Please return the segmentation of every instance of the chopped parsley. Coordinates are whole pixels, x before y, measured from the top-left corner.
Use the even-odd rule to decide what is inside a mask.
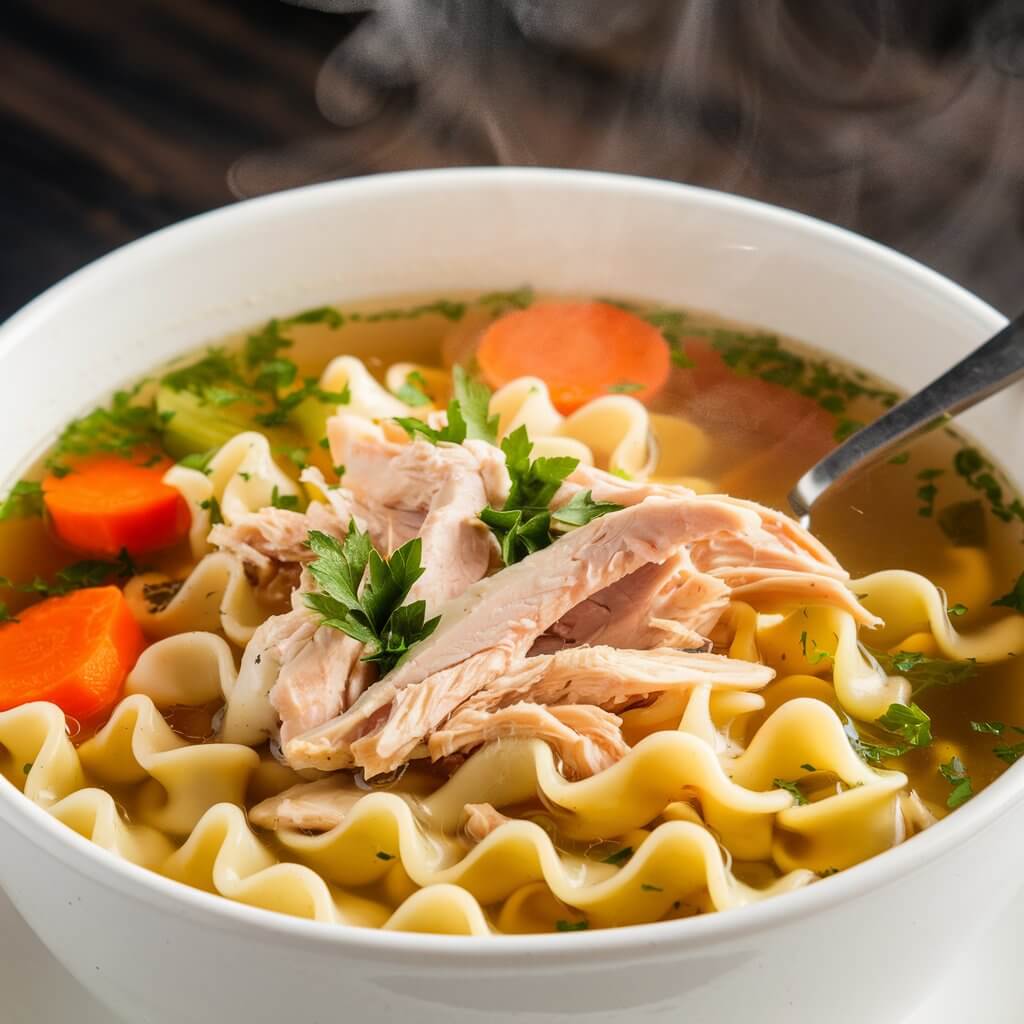
[[[19,621],[17,618],[9,609],[6,602],[0,601],[0,624],[7,623],[16,623]]]
[[[333,306],[321,306],[300,313],[288,318],[284,322],[288,324],[299,324],[303,325],[316,324],[323,324],[334,330],[344,325],[345,319],[344,315]]]
[[[912,747],[921,747],[929,745],[933,739],[930,726],[930,718],[915,702],[908,705],[894,703],[877,721],[888,732],[899,735],[909,742]]]
[[[210,525],[216,525],[224,523],[223,517],[218,499],[214,495],[198,503],[200,508],[209,512]]]
[[[974,795],[972,781],[966,770],[965,766],[959,757],[954,756],[950,762],[940,765],[938,772],[953,788],[946,802],[949,809],[955,809],[963,804]]]
[[[621,866],[627,862],[633,856],[634,850],[632,846],[625,846],[602,859],[602,863]]]
[[[947,608],[947,615],[954,617],[959,617],[965,615],[969,609],[963,604],[959,602]]]
[[[65,475],[73,469],[68,459],[98,453],[111,453],[127,458],[132,456],[141,448],[160,447],[166,417],[157,412],[152,401],[140,404],[137,400],[141,384],[131,389],[116,391],[108,407],[98,408],[84,416],[70,422],[63,430],[45,462],[47,468],[57,476]]]
[[[812,764],[808,763],[805,763],[800,766],[802,770],[812,773],[816,772],[817,768]]]
[[[1011,745],[1004,745],[993,748],[994,755],[1009,765],[1015,764],[1024,754],[1024,742]]]
[[[611,502],[595,502],[592,498],[591,490],[576,493],[567,504],[552,514],[552,521],[572,527],[577,527],[586,525],[593,520],[609,513],[622,510],[624,506]]]
[[[483,295],[476,299],[476,304],[480,306],[489,307],[491,314],[496,315],[511,310],[520,310],[529,307],[535,299],[533,288],[527,285],[514,290],[490,292]]]
[[[848,736],[850,743],[856,753],[866,762],[874,767],[884,767],[884,761],[904,756],[911,748],[908,744],[881,744],[865,740],[860,737]]]
[[[498,417],[489,415],[490,391],[484,384],[470,378],[461,367],[456,366],[453,371],[453,396],[447,408],[447,425],[438,431],[421,420],[410,417],[400,417],[395,420],[413,439],[418,434],[434,444],[445,442],[459,444],[468,439],[481,440],[495,445],[497,439]]]
[[[298,511],[300,502],[299,496],[295,494],[282,494],[279,489],[276,483],[273,487],[271,497],[271,506],[274,508],[293,511]]]
[[[640,887],[642,891],[655,892],[664,892],[663,888],[649,883],[641,883]]]
[[[784,790],[792,796],[798,806],[808,805],[809,801],[800,789],[797,782],[775,778],[773,781],[773,787],[779,789]]]
[[[43,512],[43,492],[41,484],[37,481],[19,480],[13,486],[4,500],[0,504],[0,521],[17,516],[21,517],[42,516]]]
[[[114,561],[88,559],[79,561],[59,570],[52,581],[47,581],[37,576],[30,583],[19,584],[0,576],[0,587],[11,589],[44,597],[61,596],[80,589],[102,586],[112,581],[124,582],[137,572],[131,556],[123,549]]]
[[[836,874],[839,872],[839,869],[835,867],[829,867],[818,873],[820,878],[826,878]]]
[[[411,371],[406,377],[402,385],[396,393],[396,397],[410,407],[419,407],[432,404],[432,400],[427,391],[427,384],[422,374],[417,371]]]
[[[644,385],[633,381],[625,380],[616,383],[609,386],[608,390],[610,393],[629,394],[640,392],[644,390]]]
[[[989,503],[990,510],[996,517],[1005,522],[1015,519],[1024,523],[1024,505],[1017,497],[1007,503],[1002,485],[997,480],[994,467],[977,449],[969,446],[959,450],[954,457],[954,469],[972,488],[981,492]]]
[[[938,493],[938,488],[934,481],[944,474],[944,470],[938,469],[924,469],[917,474],[917,479],[924,482],[917,490],[917,497],[922,503],[918,510],[918,515],[928,518],[934,516],[935,504]]]
[[[911,684],[913,697],[935,686],[949,686],[964,682],[975,676],[978,668],[974,659],[960,660],[951,660],[932,658],[918,652],[899,651],[892,654],[868,648],[869,652],[887,674],[903,675]]]
[[[954,546],[961,547],[981,547],[987,542],[987,526],[984,508],[980,500],[975,499],[954,503],[940,510],[937,520],[939,526]]]
[[[906,451],[893,456],[887,462],[892,465],[903,465],[908,463],[910,459],[910,453]]]
[[[389,861],[394,859],[394,855],[388,853],[383,851],[378,851],[376,854],[376,858],[383,861]]]
[[[212,460],[218,452],[220,448],[212,448],[204,452],[192,453],[182,458],[178,464],[184,467],[197,470],[205,474],[209,474],[209,467]]]
[[[560,919],[555,922],[555,930],[559,932],[572,932],[585,930],[589,930],[589,924],[586,920],[574,921],[576,922]]]
[[[480,514],[480,519],[491,528],[500,545],[503,562],[508,565],[521,560],[539,549],[549,546],[554,539],[551,532],[552,515],[548,506],[564,480],[578,465],[578,460],[570,457],[543,457],[530,461],[533,446],[529,439],[525,426],[520,426],[500,442],[511,480],[509,495],[502,509],[498,510],[488,506]],[[571,520],[589,515],[591,520],[611,509],[599,510],[591,500],[590,507],[579,503],[562,525],[572,526]]]
[[[27,776],[31,771],[34,765],[34,762],[26,762],[22,767],[23,774]]]
[[[992,602],[993,607],[1007,607],[1019,612],[1024,613],[1024,572],[1018,578],[1010,591],[1006,594]]]
[[[422,542],[418,537],[401,546],[386,560],[372,546],[368,533],[360,532],[353,519],[343,542],[318,531],[309,531],[309,544],[316,557],[309,568],[321,591],[305,595],[307,605],[321,615],[324,624],[341,631],[367,645],[363,660],[376,663],[382,676],[392,669],[413,645],[430,636],[440,619],[425,620],[425,601],[419,600],[407,605],[403,603],[413,585],[424,572],[421,562]],[[366,586],[360,586],[368,569]]]
[[[319,439],[318,446],[324,450],[329,451],[330,447],[330,443],[329,438],[325,436]]]
[[[971,728],[975,733],[1001,736],[1005,731],[1007,727],[1004,723],[991,721],[985,722],[970,721]],[[1024,730],[1017,730],[1023,732],[1024,734]]]

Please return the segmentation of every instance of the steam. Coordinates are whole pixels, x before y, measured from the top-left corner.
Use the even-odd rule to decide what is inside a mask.
[[[1010,0],[963,5],[946,0],[858,0],[826,5],[787,0],[401,0],[303,0],[304,5],[335,13],[368,12],[325,61],[317,83],[317,102],[330,128],[279,149],[247,154],[229,171],[229,183],[240,197],[373,171],[461,165],[518,164],[607,169],[707,185],[786,206],[851,227],[915,256],[1016,313],[1024,244],[1024,18]]]

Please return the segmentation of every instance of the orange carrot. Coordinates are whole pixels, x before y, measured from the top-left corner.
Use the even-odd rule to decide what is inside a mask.
[[[111,586],[79,590],[65,596],[51,598],[18,613],[18,620],[0,626],[0,711],[34,701],[51,701],[68,714],[83,722],[110,708],[119,698],[126,677],[146,643],[120,589]]]
[[[146,465],[116,456],[100,456],[79,462],[65,477],[48,476],[43,480],[44,502],[57,538],[69,547],[86,554],[113,557],[123,549],[134,555],[168,547],[181,539],[188,530],[190,519],[188,507],[179,492],[161,480],[170,462],[163,460],[157,465]]]
[[[554,406],[567,414],[593,399],[609,393],[624,393],[646,402],[666,383],[671,367],[669,347],[658,329],[631,313],[602,302],[548,302],[504,315],[486,328],[476,354],[482,374],[491,387],[497,388],[520,376],[536,376],[547,382]]]

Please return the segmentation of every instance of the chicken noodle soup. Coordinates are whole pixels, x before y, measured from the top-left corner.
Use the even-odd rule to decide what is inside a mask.
[[[0,510],[0,750],[5,777],[62,822],[111,851],[177,880],[268,910],[363,926],[469,934],[578,931],[725,910],[808,885],[905,841],[969,799],[1024,753],[1024,716],[1017,656],[1024,648],[1023,507],[987,456],[944,425],[831,495],[808,533],[780,510],[792,481],[834,444],[897,399],[886,385],[799,344],[705,315],[592,297],[538,297],[528,289],[306,310],[177,362],[66,427],[38,470],[12,486]]]

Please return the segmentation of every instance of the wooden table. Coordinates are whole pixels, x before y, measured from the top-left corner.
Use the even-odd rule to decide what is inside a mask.
[[[1020,309],[1024,231],[1024,19],[1012,2],[944,0],[842,0],[809,6],[770,0],[701,4],[688,0],[563,0],[547,5],[518,0],[378,0],[379,13],[365,16],[298,8],[275,0],[6,0],[0,26],[0,319],[67,273],[119,244],[198,212],[250,195],[316,180],[397,168],[489,163],[531,163],[622,170],[720,187],[843,223],[924,260],[1011,312]]]

